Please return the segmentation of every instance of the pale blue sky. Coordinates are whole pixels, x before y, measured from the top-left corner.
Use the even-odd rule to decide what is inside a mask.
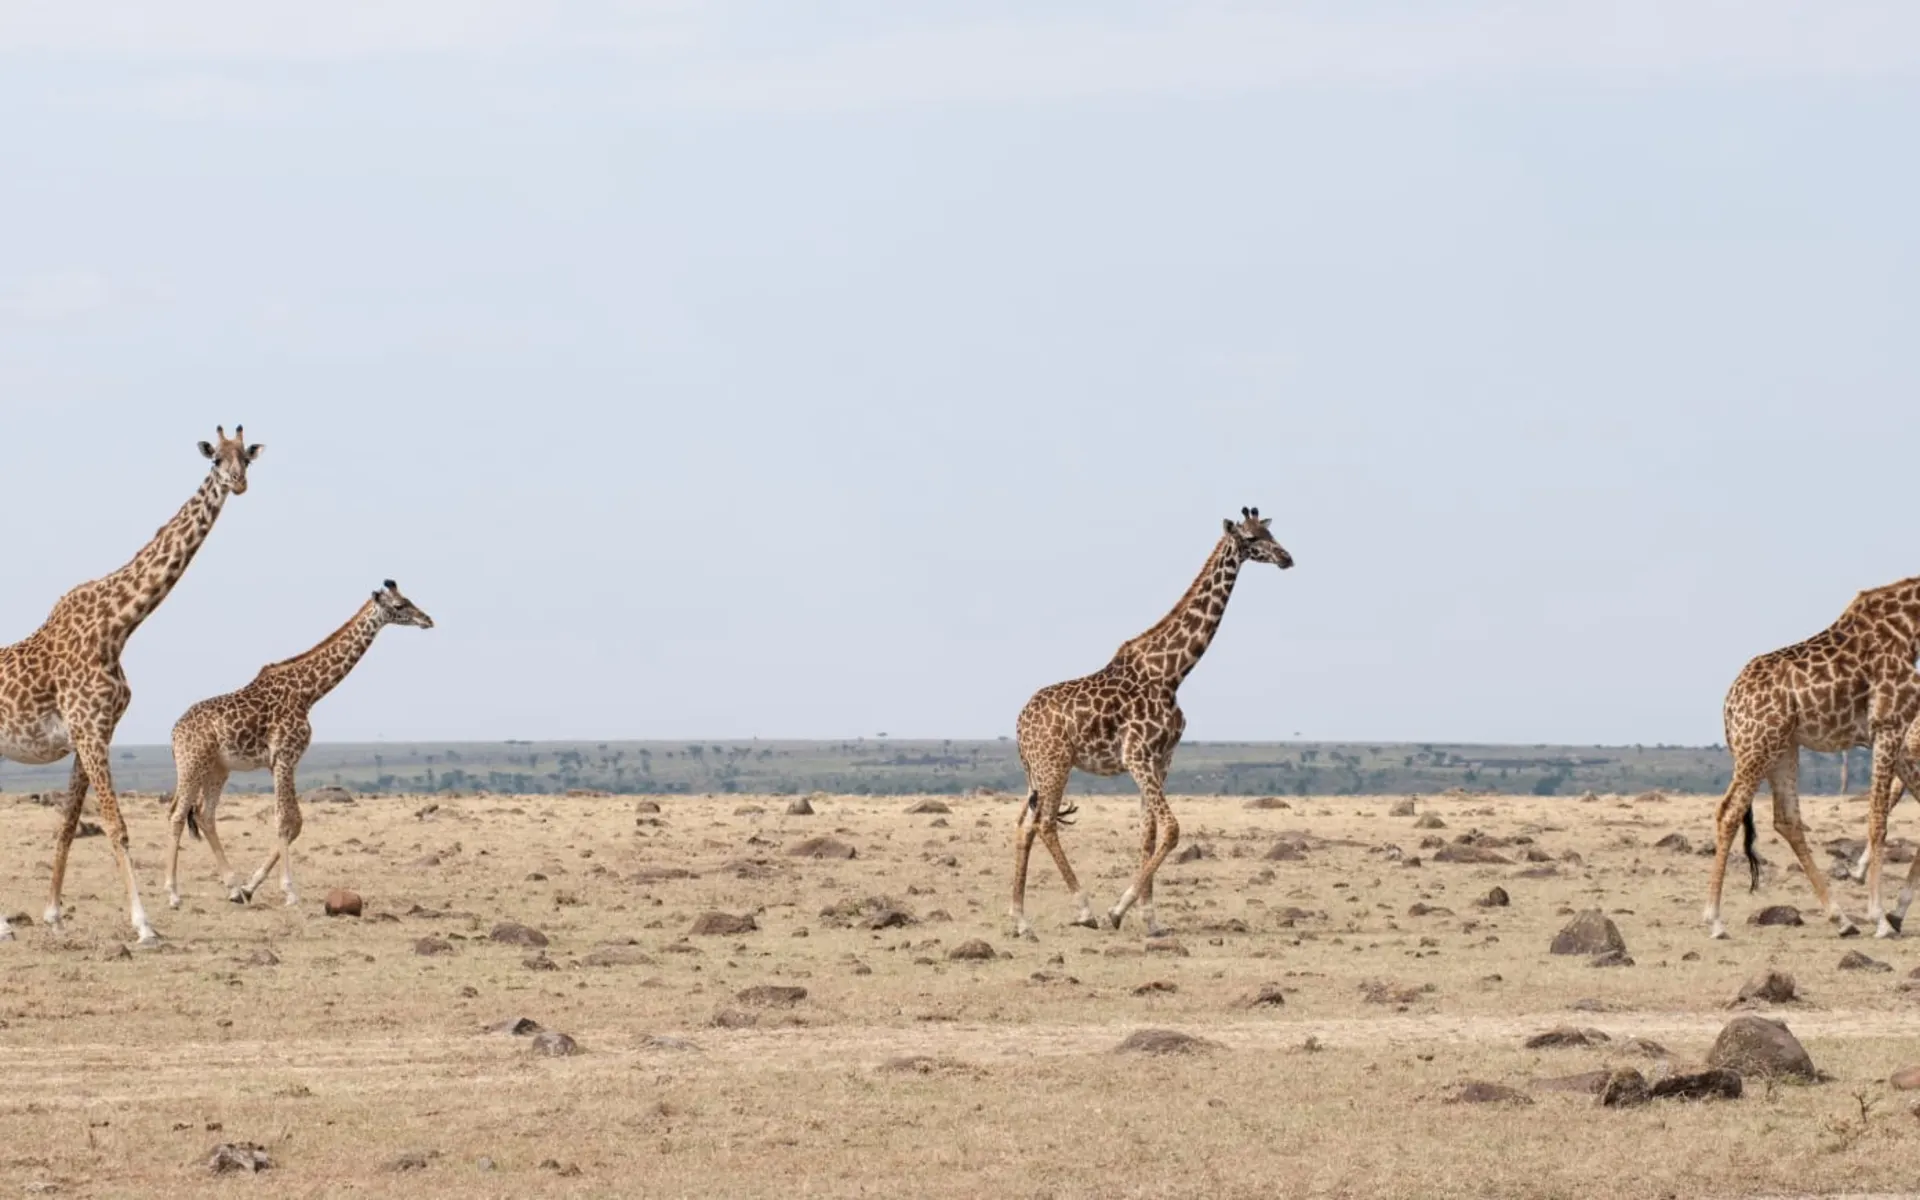
[[[26,636],[64,589],[123,563],[202,477],[193,442],[239,420],[269,448],[186,579],[126,655],[135,694],[120,740],[159,742],[184,707],[319,639],[389,575],[440,624],[392,631],[315,718],[321,739],[1000,735],[1036,686],[1091,670],[1172,604],[1238,507],[1259,505],[1300,565],[1245,576],[1216,646],[1182,691],[1191,737],[1606,742],[1717,741],[1723,691],[1747,657],[1820,630],[1858,589],[1920,572],[1911,520],[1920,399],[1920,7],[1899,3],[792,5],[408,1],[0,4],[0,374],[9,516],[0,641]]]

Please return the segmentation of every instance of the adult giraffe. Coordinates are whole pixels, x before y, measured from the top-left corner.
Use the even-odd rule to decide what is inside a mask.
[[[1146,632],[1124,643],[1107,666],[1092,675],[1044,687],[1030,699],[1017,721],[1018,747],[1030,786],[1017,831],[1011,914],[1018,936],[1031,931],[1023,907],[1030,851],[1036,836],[1045,843],[1078,907],[1077,925],[1096,927],[1086,894],[1081,889],[1059,841],[1058,824],[1075,809],[1060,806],[1072,769],[1107,776],[1129,771],[1140,790],[1143,818],[1141,865],[1134,880],[1106,916],[1115,929],[1137,900],[1150,936],[1160,933],[1152,898],[1153,875],[1178,842],[1179,829],[1163,792],[1167,770],[1186,723],[1175,698],[1179,685],[1198,662],[1217,631],[1242,564],[1253,561],[1290,569],[1294,559],[1275,539],[1257,509],[1242,508],[1243,521],[1224,520],[1224,533],[1196,578],[1173,610]]]
[[[110,847],[126,887],[131,922],[142,945],[158,941],[141,903],[128,848],[128,836],[111,777],[108,746],[132,695],[121,666],[121,655],[130,636],[159,606],[183,574],[214,525],[228,495],[246,492],[248,468],[263,448],[245,444],[242,427],[229,439],[219,427],[216,443],[200,442],[199,451],[212,462],[208,475],[191,498],[126,565],[111,574],[73,588],[58,601],[46,621],[27,639],[0,649],[0,757],[28,764],[46,764],[72,753],[75,757],[54,856],[45,923],[57,930],[61,920],[61,893],[70,848],[89,788],[95,791]],[[0,941],[13,935],[0,917]]]

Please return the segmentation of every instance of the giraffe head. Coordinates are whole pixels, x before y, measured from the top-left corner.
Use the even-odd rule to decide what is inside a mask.
[[[386,580],[382,589],[375,590],[372,594],[373,601],[380,607],[387,624],[410,625],[429,630],[434,624],[431,618],[401,594],[393,580]]]
[[[1285,569],[1293,566],[1293,559],[1289,552],[1274,539],[1269,528],[1272,519],[1260,517],[1258,508],[1242,508],[1243,520],[1237,523],[1228,518],[1223,522],[1226,536],[1232,540],[1241,560],[1266,563]]]
[[[243,426],[236,426],[235,436],[229,440],[222,426],[216,428],[217,443],[199,442],[198,447],[203,456],[211,460],[232,494],[243,494],[247,489],[247,469],[264,448],[260,444],[245,445]]]

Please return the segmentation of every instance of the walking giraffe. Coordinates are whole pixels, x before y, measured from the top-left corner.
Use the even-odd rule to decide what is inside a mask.
[[[250,683],[239,690],[196,703],[176,722],[172,737],[177,782],[170,814],[171,842],[166,877],[170,907],[180,906],[177,867],[184,828],[205,837],[232,901],[246,903],[278,861],[286,906],[299,902],[291,870],[291,845],[303,826],[294,776],[298,762],[311,742],[310,710],[354,669],[381,629],[392,623],[431,629],[434,622],[400,593],[393,580],[386,580],[343,627],[303,654],[265,666]],[[216,809],[231,770],[272,769],[278,818],[278,843],[246,885],[237,884],[217,834]]]
[[[1912,754],[1920,751],[1920,740],[1910,733],[1920,712],[1920,676],[1913,665],[1920,648],[1920,576],[1859,593],[1830,628],[1803,642],[1753,658],[1734,681],[1723,706],[1727,744],[1734,757],[1734,775],[1716,813],[1716,847],[1705,914],[1713,938],[1727,937],[1720,910],[1725,869],[1736,830],[1742,828],[1753,889],[1759,876],[1752,805],[1759,783],[1766,779],[1773,797],[1775,828],[1791,847],[1821,906],[1846,937],[1859,932],[1829,893],[1823,873],[1814,864],[1799,811],[1797,787],[1800,749],[1831,752],[1867,744],[1872,750],[1865,877],[1869,896],[1868,919],[1876,923],[1876,937],[1898,933],[1920,877],[1920,858],[1911,872],[1895,913],[1884,913],[1880,892],[1887,816],[1901,784],[1913,786]]]
[[[1030,788],[1017,828],[1011,914],[1018,936],[1031,932],[1023,906],[1030,852],[1036,836],[1045,843],[1079,909],[1074,925],[1098,927],[1059,840],[1058,826],[1076,810],[1060,806],[1072,769],[1104,776],[1130,772],[1142,795],[1142,860],[1136,877],[1106,916],[1115,929],[1137,900],[1150,936],[1162,932],[1153,912],[1153,875],[1178,842],[1179,828],[1163,792],[1166,775],[1186,722],[1176,702],[1176,690],[1200,659],[1217,631],[1242,564],[1252,561],[1291,568],[1293,557],[1275,541],[1257,509],[1243,508],[1242,522],[1224,521],[1225,532],[1196,578],[1173,610],[1146,632],[1124,643],[1107,666],[1092,675],[1044,687],[1032,697],[1017,719],[1018,746]]]
[[[88,789],[95,791],[110,847],[125,884],[131,922],[142,945],[158,941],[141,903],[128,848],[128,836],[109,768],[109,745],[132,696],[120,662],[129,637],[157,608],[180,579],[213,526],[228,495],[247,491],[247,471],[263,447],[245,444],[242,427],[231,440],[218,428],[216,443],[199,442],[199,451],[213,463],[205,480],[187,502],[123,568],[72,589],[57,602],[47,620],[27,639],[0,649],[0,757],[28,764],[49,764],[71,752],[75,757],[54,855],[46,924],[60,928],[62,887],[70,849]],[[12,938],[6,921],[0,917],[0,941]]]

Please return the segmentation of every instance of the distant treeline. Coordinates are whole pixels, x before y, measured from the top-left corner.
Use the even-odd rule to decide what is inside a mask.
[[[550,793],[589,789],[620,793],[959,793],[981,788],[1017,793],[1026,785],[1012,741],[893,740],[879,737],[847,741],[551,742],[320,744],[310,748],[299,769],[302,788],[335,783],[360,791]],[[1729,780],[1731,760],[1722,746],[1530,746],[1423,743],[1186,743],[1178,750],[1168,790],[1192,794],[1292,795],[1433,793],[1451,789],[1538,794],[1625,793],[1656,789],[1687,792],[1721,792]],[[122,790],[167,791],[174,785],[170,749],[163,746],[117,746],[115,750],[115,782]],[[30,767],[0,764],[0,791],[19,792],[64,788],[70,764]],[[1812,795],[1839,791],[1840,755],[1803,754],[1801,788]],[[1132,792],[1130,777],[1100,778],[1075,774],[1073,789],[1098,793]],[[270,791],[268,772],[234,775],[231,790]],[[1863,790],[1869,769],[1867,752],[1855,751],[1850,767],[1852,790]]]

